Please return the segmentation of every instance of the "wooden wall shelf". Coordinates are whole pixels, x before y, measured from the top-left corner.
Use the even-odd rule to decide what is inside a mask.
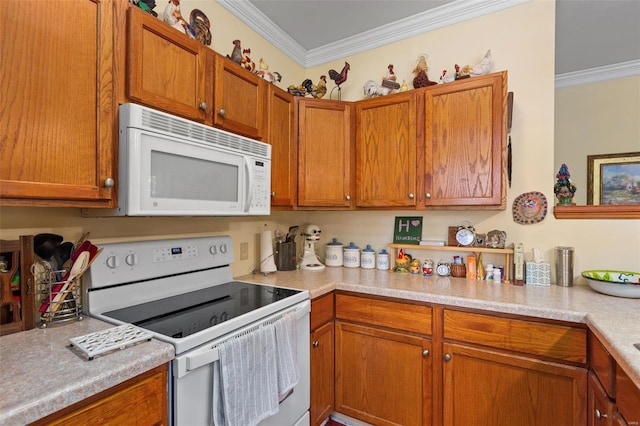
[[[486,253],[501,254],[505,255],[505,271],[504,282],[508,284],[510,281],[511,257],[514,252],[514,248],[506,248],[502,249],[498,248],[472,247],[446,246],[428,246],[424,245],[402,244],[392,243],[388,245],[391,270],[393,270],[393,266],[391,263],[396,257],[396,250],[400,249],[409,250],[445,251],[475,253]]]
[[[582,205],[578,206],[554,206],[554,217],[557,219],[640,219],[640,205]]]

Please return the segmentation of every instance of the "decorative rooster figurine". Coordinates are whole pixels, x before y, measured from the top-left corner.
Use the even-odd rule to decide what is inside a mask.
[[[201,10],[197,9],[193,9],[190,14],[190,23],[195,32],[196,36],[195,35],[196,40],[205,45],[211,45],[212,40],[212,36],[210,30],[210,22],[208,18]]]
[[[229,58],[234,62],[241,65],[243,57],[242,53],[241,42],[241,41],[237,39],[233,41],[234,47],[234,48],[230,56],[228,55],[227,54],[227,58]]]
[[[347,81],[348,72],[350,69],[350,63],[346,62],[340,73],[332,69],[328,70],[329,78],[334,81],[338,90],[338,99],[340,99],[340,92],[341,90],[340,85]]]

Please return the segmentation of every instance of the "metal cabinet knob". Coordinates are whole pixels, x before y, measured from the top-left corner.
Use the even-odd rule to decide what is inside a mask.
[[[202,102],[199,106],[200,109],[204,111],[206,111],[208,107],[207,103],[206,102]]]
[[[114,187],[115,183],[114,179],[109,177],[104,180],[104,186],[108,188]]]
[[[429,354],[429,350],[424,349],[422,353],[423,357],[427,357]]]
[[[430,193],[426,193],[425,196],[426,199],[430,199],[431,198],[431,194]]]
[[[276,196],[276,192],[275,191],[271,193],[272,198],[275,198]]]
[[[352,200],[351,199],[350,195],[346,195],[345,199],[348,201]]]
[[[312,344],[314,348],[317,348],[319,346],[319,342],[317,340],[312,343]]]
[[[414,199],[414,197],[415,197],[413,193],[409,193],[408,195],[409,199]]]
[[[449,354],[445,354],[444,357],[445,362],[447,362],[451,360],[451,355]]]
[[[220,108],[218,111],[218,115],[221,115],[219,116],[224,117],[226,114],[226,110],[224,108]]]
[[[606,419],[608,417],[607,414],[600,412],[596,407],[595,412],[595,418],[598,419]]]

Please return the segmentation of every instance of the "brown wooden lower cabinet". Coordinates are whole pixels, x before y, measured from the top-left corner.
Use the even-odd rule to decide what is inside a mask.
[[[586,369],[512,355],[493,350],[483,350],[455,344],[444,344],[444,395],[443,419],[446,426],[480,425],[487,426],[529,425],[580,426],[586,424]]]
[[[431,425],[431,393],[432,381],[431,363],[432,357],[428,356],[431,350],[431,342],[427,338],[337,321],[336,326],[336,411],[376,425]]]
[[[627,422],[622,424],[634,425],[636,426],[640,425],[640,388],[638,388],[620,366],[621,365],[617,365],[616,370],[616,403],[619,415]]]
[[[311,329],[310,344],[311,385],[310,392],[310,425],[319,426],[330,416],[334,409],[334,293],[329,293],[313,300],[311,306],[310,325]]]
[[[588,397],[587,406],[588,426],[611,426],[613,423],[615,411],[615,404],[609,399],[605,390],[594,373],[590,371],[588,381]]]
[[[85,426],[106,425],[168,425],[167,397],[167,365],[162,365],[87,399],[48,416],[33,423],[33,425],[80,425]]]

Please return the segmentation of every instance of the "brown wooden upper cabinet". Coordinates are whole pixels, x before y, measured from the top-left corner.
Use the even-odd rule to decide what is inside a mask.
[[[225,57],[215,54],[214,106],[213,111],[213,125],[220,128],[249,137],[262,140],[264,134],[264,113],[266,106],[266,81]]]
[[[425,128],[424,157],[425,172],[424,179],[424,204],[428,207],[465,207],[495,209],[506,209],[506,167],[507,71],[487,75],[430,87],[424,93]]]
[[[354,207],[353,176],[353,110],[350,103],[323,99],[297,98],[298,134],[298,207],[305,207],[343,209],[350,209]]]
[[[268,84],[267,97],[267,116],[268,114],[265,142],[272,144],[271,175],[271,206],[276,207],[284,207],[291,208],[296,204],[296,146],[294,136],[294,105],[293,96],[272,84]]]
[[[417,185],[418,178],[417,161],[417,134],[416,130],[417,106],[415,91],[381,97],[356,102],[356,207],[415,207],[418,198]]]
[[[174,28],[136,7],[130,7],[128,11],[127,64],[127,97],[134,102],[200,122],[205,122],[207,110],[212,110],[205,91],[205,47]]]
[[[114,3],[110,1],[73,0],[60,2],[0,2],[2,68],[0,82],[0,156],[2,163],[0,170],[0,196],[3,205],[91,207],[111,207],[116,174],[114,159],[115,147],[114,134],[113,27]]]

